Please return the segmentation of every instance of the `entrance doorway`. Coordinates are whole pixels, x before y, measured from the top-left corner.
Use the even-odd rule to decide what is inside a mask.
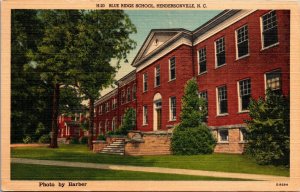
[[[160,130],[162,127],[162,98],[160,94],[161,93],[156,93],[153,100],[153,131]]]

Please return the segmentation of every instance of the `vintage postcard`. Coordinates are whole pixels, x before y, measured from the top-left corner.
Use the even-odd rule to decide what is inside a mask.
[[[2,0],[1,5],[1,191],[298,191],[300,187],[300,133],[299,129],[300,95],[299,85],[300,11],[298,1],[217,1],[209,0],[199,1],[189,0],[177,1],[165,0],[161,1],[129,0],[108,1],[94,0],[56,0],[50,1],[28,0]]]

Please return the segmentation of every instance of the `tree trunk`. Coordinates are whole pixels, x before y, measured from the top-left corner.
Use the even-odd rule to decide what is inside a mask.
[[[89,127],[89,132],[88,145],[90,150],[94,149],[93,148],[93,142],[92,144],[93,138],[94,122],[94,99],[90,98],[89,101],[89,112],[90,116]]]
[[[58,136],[58,121],[59,107],[59,103],[60,91],[59,84],[57,83],[55,84],[54,85],[53,98],[52,115],[51,130],[51,142],[49,147],[52,148],[58,148],[57,138]]]

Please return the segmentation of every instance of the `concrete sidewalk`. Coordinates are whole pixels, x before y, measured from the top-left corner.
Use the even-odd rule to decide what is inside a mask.
[[[39,160],[33,159],[15,158],[11,158],[11,162],[14,163],[30,164],[43,165],[59,166],[70,167],[75,167],[86,168],[99,169],[118,170],[131,171],[150,172],[155,173],[178,174],[186,175],[205,176],[216,177],[233,178],[242,179],[257,180],[276,181],[289,180],[289,177],[286,177],[267,175],[250,174],[238,173],[221,172],[209,171],[196,170],[182,169],[169,168],[153,167],[131,166],[126,165],[122,165],[102,164],[95,163],[73,162],[58,161],[50,160]]]

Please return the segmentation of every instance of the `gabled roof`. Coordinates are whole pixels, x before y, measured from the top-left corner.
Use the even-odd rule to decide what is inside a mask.
[[[192,32],[188,30],[182,28],[168,29],[152,29],[148,35],[144,42],[133,61],[131,65],[135,67],[137,67],[143,63],[145,61],[146,61],[164,49],[170,46],[176,41],[181,38],[185,38],[190,40],[193,45],[195,39],[200,36],[204,34],[208,31],[217,26],[240,11],[241,10],[225,10],[220,13],[193,31]],[[168,36],[169,34],[169,38],[166,38],[164,42],[156,47],[155,49],[151,49],[147,52],[157,34],[157,36],[165,35]]]
[[[178,39],[184,36],[188,38],[192,37],[191,36],[191,32],[188,30],[180,28],[175,28],[173,29],[152,29],[146,38],[144,42],[133,61],[131,65],[135,67],[138,66],[140,62],[154,55],[160,51],[161,50],[168,46]],[[156,44],[156,45],[153,44],[157,43]]]

